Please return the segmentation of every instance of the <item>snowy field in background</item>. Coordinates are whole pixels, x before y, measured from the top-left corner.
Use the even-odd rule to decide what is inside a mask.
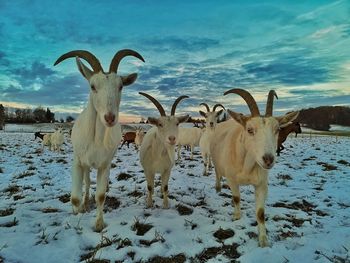
[[[0,132],[0,262],[152,262],[275,262],[350,262],[350,162],[349,157],[350,137],[315,137],[301,136],[288,138],[285,150],[270,173],[269,188],[266,210],[268,236],[271,247],[258,248],[253,187],[241,187],[242,207],[242,219],[232,222],[231,192],[225,184],[221,193],[216,193],[214,188],[215,178],[213,170],[208,177],[202,177],[202,164],[197,147],[194,161],[188,160],[189,153],[184,151],[182,161],[174,167],[169,184],[170,210],[161,209],[160,187],[158,182],[155,192],[155,209],[145,209],[146,182],[138,156],[133,147],[120,149],[113,161],[110,177],[111,183],[105,207],[105,221],[108,225],[102,233],[93,232],[93,226],[96,212],[94,202],[91,197],[91,212],[74,216],[69,202],[70,190],[70,167],[72,159],[72,148],[68,138],[61,153],[53,153],[46,149],[41,153],[41,143],[33,140],[34,136],[30,133],[6,133]],[[92,175],[92,195],[95,190],[95,171]]]

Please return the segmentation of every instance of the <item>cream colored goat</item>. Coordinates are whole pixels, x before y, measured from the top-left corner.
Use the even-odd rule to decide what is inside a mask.
[[[274,166],[276,153],[278,135],[280,127],[293,120],[298,116],[298,112],[292,112],[280,117],[272,117],[273,101],[273,96],[276,95],[273,90],[269,92],[265,115],[261,116],[257,105],[253,97],[247,91],[240,89],[231,89],[223,94],[235,93],[241,96],[247,103],[251,112],[251,116],[246,116],[229,110],[228,112],[233,119],[218,124],[214,134],[216,140],[211,145],[210,149],[217,179],[216,184],[217,191],[221,190],[220,178],[225,176],[232,192],[234,208],[234,219],[237,220],[241,218],[239,185],[253,185],[255,189],[256,217],[258,224],[258,233],[259,245],[262,247],[268,246],[265,223],[265,215],[264,208],[267,195],[268,185],[268,171]]]
[[[135,141],[135,148],[138,150],[140,147],[142,143],[143,139],[145,135],[145,134],[144,130],[140,127],[138,127],[137,129],[136,127],[136,132],[135,132],[136,134],[135,139],[134,143]]]
[[[51,151],[55,151],[60,152],[62,146],[64,142],[64,137],[63,130],[62,128],[58,128],[51,136],[50,143],[51,147]]]
[[[203,175],[207,175],[211,164],[210,147],[211,142],[214,140],[214,132],[217,124],[218,118],[222,112],[223,110],[221,110],[217,112],[215,111],[217,107],[221,106],[224,110],[225,108],[220,104],[218,104],[214,105],[213,109],[211,112],[209,107],[206,103],[202,103],[199,105],[203,105],[206,107],[207,111],[206,113],[202,111],[198,111],[204,118],[205,116],[206,126],[205,130],[203,133],[200,139],[199,144],[204,165]]]
[[[47,133],[49,134],[44,134],[42,142],[42,149],[44,149],[44,146],[48,146],[50,150],[51,146],[51,135],[53,134]]]
[[[185,96],[181,96],[176,99],[172,107],[170,116],[166,116],[164,109],[160,103],[153,97],[145,93],[140,92],[140,94],[152,101],[159,111],[161,117],[157,118],[148,118],[148,122],[156,126],[151,128],[146,134],[141,145],[140,152],[140,162],[143,167],[146,178],[148,191],[146,203],[148,208],[153,206],[154,180],[156,172],[161,174],[161,189],[163,196],[163,208],[169,208],[168,199],[168,183],[172,168],[175,161],[175,147],[178,136],[178,125],[183,122],[187,121],[189,117],[188,115],[177,117],[175,115],[176,106],[181,100],[189,97]]]
[[[179,127],[179,131],[177,145],[177,150],[178,156],[177,160],[181,160],[181,147],[186,145],[190,145],[191,154],[190,158],[192,161],[193,157],[193,150],[195,146],[199,146],[199,142],[202,135],[204,131],[203,129],[195,127]]]
[[[118,122],[119,118],[119,108],[121,97],[122,88],[131,84],[138,78],[136,73],[125,76],[117,75],[118,66],[121,60],[126,56],[133,56],[144,61],[141,55],[135,51],[126,49],[117,52],[113,58],[110,65],[109,72],[104,72],[99,60],[90,52],[82,50],[77,50],[69,52],[61,56],[55,63],[55,65],[68,58],[75,57],[79,71],[88,80],[90,87],[90,94],[87,106],[79,116],[74,124],[71,137],[73,146],[72,185],[71,200],[74,214],[88,210],[90,181],[90,168],[97,168],[97,182],[95,198],[97,206],[97,212],[95,224],[95,230],[100,231],[104,228],[103,211],[107,184],[109,179],[110,165],[122,137],[121,127]],[[79,58],[86,60],[89,63],[93,70],[84,65]],[[83,201],[82,198],[82,189],[83,179],[85,183],[85,191]]]

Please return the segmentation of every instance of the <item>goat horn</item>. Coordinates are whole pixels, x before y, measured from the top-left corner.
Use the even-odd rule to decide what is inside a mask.
[[[127,56],[133,56],[139,59],[144,62],[145,62],[144,58],[137,52],[133,50],[129,49],[125,49],[118,51],[114,56],[110,64],[109,73],[116,72],[117,72],[119,64],[122,59]]]
[[[225,92],[224,95],[226,95],[230,93],[234,93],[240,95],[246,102],[250,110],[252,117],[259,116],[260,116],[260,113],[257,104],[255,100],[249,92],[245,90],[241,89],[232,89]]]
[[[225,110],[226,110],[224,106],[222,104],[218,103],[219,104],[215,104],[213,107],[213,111],[214,113],[217,107],[221,107]]]
[[[78,57],[83,59],[87,61],[90,65],[95,73],[97,73],[101,71],[103,72],[103,69],[99,61],[93,54],[88,51],[84,50],[75,50],[64,54],[58,58],[54,64],[54,66],[55,66],[64,60],[68,58],[74,57]]]
[[[139,94],[144,96],[153,102],[153,103],[157,108],[161,116],[166,116],[164,109],[160,103],[153,97],[150,95],[143,92],[139,92]]]
[[[173,104],[171,110],[171,116],[174,116],[175,115],[175,111],[178,104],[182,99],[189,98],[189,96],[184,95],[179,97],[178,97]]]
[[[208,104],[204,103],[200,103],[200,105],[205,106],[207,110],[207,112],[210,112],[210,108],[209,108]]]
[[[273,112],[273,106],[274,96],[275,96],[277,100],[278,98],[278,97],[275,91],[276,90],[270,90],[268,96],[266,107],[266,110],[265,117],[271,117]]]

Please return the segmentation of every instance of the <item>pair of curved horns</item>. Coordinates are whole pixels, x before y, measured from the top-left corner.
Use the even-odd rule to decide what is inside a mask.
[[[98,59],[91,52],[84,50],[74,50],[64,54],[58,58],[54,64],[55,65],[59,64],[59,63],[68,58],[74,57],[78,57],[83,59],[87,61],[93,69],[94,73],[103,72],[104,72],[102,67]],[[114,55],[109,68],[109,73],[116,72],[117,72],[120,62],[124,57],[129,56],[133,56],[139,59],[144,62],[146,62],[145,61],[141,55],[135,51],[130,49],[124,49],[119,51]]]
[[[225,108],[222,104],[218,103],[219,104],[215,104],[213,107],[212,113],[213,111],[214,113],[217,107],[222,107],[224,110]],[[204,103],[200,103],[200,105],[205,106],[207,111],[207,112],[211,112],[209,107],[208,104]]]
[[[163,107],[155,98],[148,94],[143,92],[139,92],[139,94],[144,96],[149,99],[149,100],[153,102],[153,103],[157,108],[161,116],[166,116],[166,115],[165,111]],[[176,108],[178,104],[182,99],[189,98],[188,96],[184,95],[179,97],[178,97],[173,104],[171,110],[171,116],[174,116],[175,114]]]
[[[256,102],[255,100],[249,92],[245,90],[241,89],[232,89],[225,92],[224,95],[226,95],[230,93],[234,93],[240,95],[246,102],[250,110],[252,117],[261,116]],[[268,97],[266,107],[265,117],[269,117],[272,116],[273,108],[273,104],[274,96],[278,99],[276,92],[274,90],[270,90],[268,94]]]

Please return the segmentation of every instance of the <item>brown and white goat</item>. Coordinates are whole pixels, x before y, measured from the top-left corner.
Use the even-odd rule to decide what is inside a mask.
[[[225,176],[232,192],[234,208],[234,219],[237,220],[241,218],[240,198],[239,185],[253,185],[255,189],[256,216],[258,224],[258,233],[259,245],[262,247],[268,246],[265,223],[265,201],[267,196],[268,184],[268,171],[274,166],[276,153],[278,134],[281,126],[293,120],[297,117],[299,112],[292,112],[280,117],[272,117],[273,97],[276,93],[272,90],[269,93],[266,108],[266,112],[264,116],[260,114],[256,101],[249,92],[241,89],[232,89],[225,92],[224,95],[231,93],[239,94],[247,103],[252,116],[248,116],[228,110],[228,112],[233,119],[218,124],[215,130],[214,135],[216,139],[211,145],[210,150],[215,169],[216,177],[216,187],[217,191],[221,191],[220,178]]]
[[[163,208],[169,208],[168,199],[168,183],[172,168],[175,162],[175,148],[178,137],[178,128],[179,124],[186,121],[189,117],[188,115],[177,117],[175,115],[176,106],[181,100],[189,96],[181,96],[176,99],[172,107],[170,116],[166,116],[165,111],[161,104],[154,98],[146,93],[140,92],[140,94],[146,97],[153,102],[153,103],[158,109],[161,116],[159,118],[149,117],[148,122],[155,126],[148,131],[145,136],[141,145],[140,152],[140,161],[146,177],[148,191],[146,203],[148,208],[153,206],[154,181],[156,172],[161,174],[161,189],[163,196]]]

